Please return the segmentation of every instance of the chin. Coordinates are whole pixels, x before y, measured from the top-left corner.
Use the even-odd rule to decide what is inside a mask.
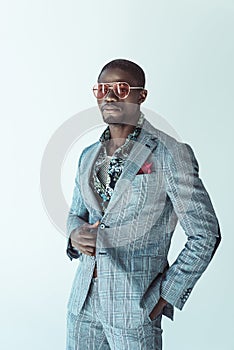
[[[123,121],[122,117],[118,117],[113,115],[108,114],[110,115],[103,116],[103,119],[105,123],[110,124],[122,124],[124,123],[124,119]]]
[[[105,114],[105,113],[101,116],[103,116],[103,121],[108,124],[112,124],[127,125],[136,125],[136,122],[133,120],[132,120],[126,116],[122,114],[121,115],[113,114]]]

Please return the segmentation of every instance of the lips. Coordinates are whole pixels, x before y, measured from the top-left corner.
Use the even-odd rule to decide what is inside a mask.
[[[100,108],[102,109],[100,110],[105,111],[103,110],[108,111],[121,111],[121,108],[117,106],[116,106],[113,104],[106,104]]]

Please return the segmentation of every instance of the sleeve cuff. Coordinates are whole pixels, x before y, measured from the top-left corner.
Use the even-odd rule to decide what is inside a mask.
[[[76,249],[72,246],[70,236],[68,242],[68,243],[66,251],[67,254],[70,259],[70,260],[79,258],[82,253],[81,253]]]

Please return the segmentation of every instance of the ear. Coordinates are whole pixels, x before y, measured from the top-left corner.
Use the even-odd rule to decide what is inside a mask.
[[[147,96],[148,91],[144,89],[145,90],[141,90],[139,94],[138,100],[138,104],[140,104],[144,102]]]

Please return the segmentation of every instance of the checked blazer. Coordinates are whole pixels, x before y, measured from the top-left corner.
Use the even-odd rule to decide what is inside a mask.
[[[221,239],[219,225],[209,196],[199,176],[198,164],[190,146],[177,140],[154,127],[145,119],[140,133],[130,152],[104,215],[90,184],[92,170],[101,147],[100,140],[84,149],[79,159],[72,202],[67,219],[67,232],[68,238],[74,229],[87,222],[94,224],[98,219],[100,222],[97,233],[96,256],[88,256],[78,251],[79,262],[67,306],[70,312],[77,315],[84,304],[90,285],[96,261],[98,274],[98,291],[104,319],[113,327],[137,328],[150,313],[161,296],[168,302],[162,313],[173,320],[174,306],[181,310],[188,298],[194,286],[211,261]],[[171,241],[178,219],[187,237],[186,245],[170,267],[167,259]],[[146,173],[139,170],[151,163],[151,170]]]

